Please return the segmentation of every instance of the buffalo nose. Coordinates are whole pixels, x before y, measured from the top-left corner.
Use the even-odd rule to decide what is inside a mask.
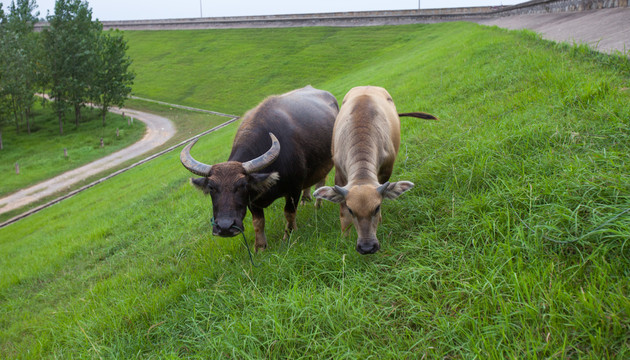
[[[359,253],[364,255],[367,254],[372,254],[377,252],[380,248],[380,246],[378,242],[361,242],[357,244],[356,249]]]
[[[235,224],[234,220],[227,218],[223,218],[225,219],[218,219],[215,223],[215,229],[217,234],[220,235],[225,235],[234,233],[232,228]]]

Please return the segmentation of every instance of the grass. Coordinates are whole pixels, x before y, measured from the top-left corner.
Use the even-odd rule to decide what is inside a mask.
[[[498,358],[622,359],[629,358],[629,205],[630,65],[627,59],[556,45],[527,32],[512,32],[465,23],[350,29],[293,29],[128,33],[138,75],[139,95],[192,105],[203,102],[207,91],[184,91],[200,81],[180,72],[181,85],[161,94],[140,70],[170,57],[169,71],[188,61],[187,47],[174,51],[175,42],[190,43],[193,52],[198,38],[215,46],[204,67],[217,60],[239,64],[214,74],[221,86],[213,90],[224,97],[222,112],[238,113],[268,94],[255,87],[241,93],[242,84],[220,81],[253,72],[244,63],[251,50],[238,41],[257,35],[260,49],[278,47],[277,55],[256,60],[271,73],[283,74],[264,83],[268,92],[303,83],[330,90],[340,99],[352,86],[368,84],[385,86],[401,111],[423,110],[439,116],[440,122],[402,119],[403,141],[392,180],[412,180],[417,186],[397,200],[385,203],[379,234],[382,250],[372,256],[360,256],[354,249],[354,239],[339,238],[338,207],[328,204],[318,211],[307,205],[298,210],[298,230],[284,242],[281,200],[266,211],[269,249],[253,258],[258,267],[252,267],[240,238],[223,239],[210,235],[210,202],[187,183],[189,175],[179,164],[177,152],[170,153],[0,231],[0,358],[390,358]],[[193,155],[206,163],[226,160],[236,123],[198,141]],[[295,44],[310,40],[321,52],[307,63]],[[253,242],[253,229],[247,219],[245,236]],[[329,65],[345,64],[342,71],[324,71]],[[168,88],[171,75],[164,73],[164,88]],[[344,34],[355,40],[343,45]],[[140,50],[149,39],[154,45]]]
[[[69,188],[14,210],[0,214],[0,222],[6,221],[31,209],[47,203],[64,194],[82,187],[130,165],[153,154],[166,149],[202,132],[212,128],[226,121],[226,117],[195,111],[180,109],[140,100],[128,99],[125,106],[141,111],[166,117],[176,125],[177,131],[175,135],[162,145],[145,154],[79,182]],[[37,180],[29,184],[24,185],[24,170],[23,166],[24,152],[20,150],[26,147],[32,150],[28,153],[30,161],[39,161],[51,157],[50,146],[57,149],[60,145],[59,139],[64,137],[55,136],[55,129],[48,129],[49,135],[36,139],[24,133],[12,136],[12,143],[19,144],[28,143],[28,145],[16,147],[11,153],[20,158],[21,175],[16,176],[14,169],[14,159],[8,156],[0,158],[0,168],[4,167],[10,170],[6,178],[1,183],[12,184],[15,190],[39,182],[44,174],[40,171],[45,169],[49,177],[85,164],[75,160],[83,159],[90,155],[99,157],[118,150],[122,147],[130,145],[130,140],[137,141],[144,130],[144,125],[137,121],[132,125],[139,135],[135,140],[130,138],[124,143],[119,141],[126,131],[121,131],[113,149],[106,147],[111,145],[112,137],[104,136],[105,149],[99,149],[98,153],[88,151],[84,148],[78,148],[70,153],[74,155],[75,162],[55,156],[48,164],[37,172],[33,166],[29,166],[28,172],[29,178],[38,175]],[[71,138],[81,142],[92,141],[99,132],[116,134],[114,128],[96,128],[86,135],[83,131],[73,134]],[[113,118],[120,128],[124,127],[128,128],[126,121],[119,116],[110,114],[108,122]],[[56,123],[49,119],[48,126],[54,127]],[[100,136],[98,139],[100,147]],[[84,130],[82,126],[79,130]],[[47,143],[50,147],[45,147]]]
[[[174,103],[240,115],[271,94],[281,93],[310,84],[314,85],[323,84],[332,77],[336,78],[349,73],[356,73],[358,66],[363,66],[381,55],[398,49],[413,42],[417,38],[396,27],[383,27],[376,31],[353,28],[319,28],[270,29],[242,29],[207,31],[174,31],[168,32],[140,31],[126,32],[125,37],[130,43],[129,55],[134,59],[134,70],[137,74],[134,91],[137,96],[154,99],[167,100]]]
[[[82,112],[84,119],[79,127],[66,121],[63,135],[59,135],[59,127],[57,117],[50,106],[43,108],[40,103],[36,102],[33,113],[33,123],[30,136],[24,126],[17,132],[14,126],[5,126],[3,133],[4,148],[0,153],[0,196],[14,192],[90,162],[128,146],[141,138],[145,130],[144,124],[136,121],[130,127],[121,115],[109,114],[106,118],[106,125],[103,127],[101,118],[96,110],[86,109]],[[19,163],[20,171],[19,176],[15,171],[15,163]],[[100,140],[102,136],[105,147],[100,148]],[[64,157],[64,149],[68,150],[68,158]],[[119,137],[116,136],[116,129],[119,129]]]
[[[210,129],[230,119],[229,118],[212,114],[196,111],[176,108],[161,104],[153,103],[148,101],[133,99],[128,99],[125,106],[138,110],[159,115],[167,118],[173,122],[176,126],[177,132],[172,138],[159,149],[170,147],[194,136],[202,132]],[[204,106],[203,110],[212,110]]]

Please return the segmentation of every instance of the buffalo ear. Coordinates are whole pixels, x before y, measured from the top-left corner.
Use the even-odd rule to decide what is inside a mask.
[[[278,172],[274,172],[272,173],[256,173],[248,175],[250,178],[248,184],[249,188],[256,193],[264,193],[277,183],[279,176]]]
[[[394,199],[414,187],[414,183],[407,181],[397,181],[399,182],[389,183],[383,190],[381,193],[383,199]]]
[[[343,191],[339,191],[334,187],[325,186],[317,189],[313,194],[314,198],[330,201],[336,203],[340,203],[345,201],[345,194]]]
[[[190,183],[196,188],[204,192],[204,194],[208,194],[209,193],[208,180],[205,176],[200,178],[192,178],[190,179]]]

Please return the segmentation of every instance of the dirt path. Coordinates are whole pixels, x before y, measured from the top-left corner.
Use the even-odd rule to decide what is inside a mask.
[[[129,109],[111,108],[110,112],[119,113],[124,112],[126,116],[130,116],[145,123],[147,127],[146,133],[142,139],[130,146],[90,163],[30,187],[18,191],[6,197],[0,198],[0,214],[19,208],[66,189],[77,183],[105,170],[119,165],[129,160],[137,157],[163,144],[171,138],[176,132],[174,124],[166,118],[152,114]]]

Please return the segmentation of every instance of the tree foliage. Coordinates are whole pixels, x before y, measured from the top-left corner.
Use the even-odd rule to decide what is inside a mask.
[[[8,9],[8,15],[3,16],[1,33],[0,37],[1,53],[0,67],[2,68],[1,86],[4,99],[13,115],[18,132],[21,123],[26,122],[27,130],[30,134],[30,114],[38,81],[38,73],[35,68],[38,49],[37,37],[33,32],[33,25],[37,20],[38,13],[33,13],[37,6],[34,0],[17,0],[17,3],[12,1]]]
[[[44,45],[47,55],[47,67],[50,78],[51,94],[55,101],[55,107],[60,119],[60,132],[62,128],[62,116],[69,105],[74,109],[76,127],[79,126],[81,108],[88,99],[88,90],[93,79],[97,56],[97,44],[102,28],[99,22],[92,21],[92,12],[87,3],[79,0],[57,0],[54,14],[47,17],[51,28],[44,30]]]
[[[101,36],[98,43],[98,51],[96,71],[92,90],[93,95],[92,99],[95,104],[101,106],[101,113],[104,126],[105,124],[105,117],[108,110],[111,106],[117,106],[122,107],[126,99],[131,92],[131,86],[135,77],[134,73],[130,71],[131,59],[125,54],[128,47],[126,40],[120,35],[115,32],[111,31]]]
[[[3,5],[4,4],[0,3],[0,150],[4,149],[3,148],[2,133],[3,126],[7,119],[8,109],[8,104],[3,84],[4,68],[4,41],[6,30],[6,17],[3,9]]]
[[[34,11],[37,7],[35,0],[18,0],[12,1],[5,14],[0,2],[0,132],[3,123],[7,123],[10,116],[14,122],[19,133],[21,123],[25,122],[29,134],[31,127],[29,120],[31,109],[37,89],[47,89],[54,102],[52,103],[59,120],[59,130],[62,135],[66,112],[71,108],[74,112],[75,125],[79,127],[82,107],[90,100],[102,106],[103,116],[112,105],[122,106],[131,91],[134,75],[129,69],[131,61],[126,54],[127,43],[120,35],[113,33],[103,33],[101,22],[92,19],[92,11],[87,1],[77,0],[56,0],[54,14],[47,16],[49,26],[40,34],[33,31],[39,13]]]

